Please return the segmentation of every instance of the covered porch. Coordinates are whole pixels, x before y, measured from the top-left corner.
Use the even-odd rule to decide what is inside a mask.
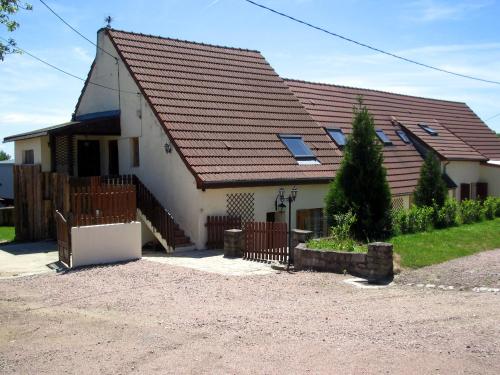
[[[119,175],[119,152],[118,141],[121,135],[120,118],[120,110],[86,114],[74,117],[72,121],[42,129],[5,138],[4,142],[15,141],[15,156],[16,164],[41,164],[43,172],[56,172],[75,177],[82,177],[108,175]]]

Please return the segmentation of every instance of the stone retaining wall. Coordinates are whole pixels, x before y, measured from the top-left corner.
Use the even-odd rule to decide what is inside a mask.
[[[329,272],[342,273],[345,271],[350,274],[368,279],[369,282],[379,282],[393,277],[393,251],[392,244],[377,242],[368,244],[368,253],[354,253],[335,251],[331,251],[308,249],[304,243],[299,244],[294,250],[294,269],[299,270],[308,269],[323,272]]]

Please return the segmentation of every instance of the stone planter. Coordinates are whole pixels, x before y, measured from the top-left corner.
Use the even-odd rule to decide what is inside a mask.
[[[375,283],[384,281],[393,278],[393,249],[392,244],[377,242],[368,244],[368,253],[355,253],[336,251],[329,251],[312,249],[308,249],[304,243],[300,243],[294,250],[294,269],[299,270],[308,269],[323,272],[328,272],[343,273],[344,271],[352,275],[366,278],[369,282]]]

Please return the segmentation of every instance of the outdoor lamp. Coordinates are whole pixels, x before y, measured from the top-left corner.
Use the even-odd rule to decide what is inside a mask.
[[[283,203],[285,199],[284,195],[285,193],[284,187],[283,189],[282,186],[279,190],[279,198],[282,204],[283,204]]]
[[[291,197],[292,201],[295,201],[297,195],[297,191],[298,191],[296,187],[294,186],[291,191]]]
[[[172,149],[171,150],[171,146],[168,142],[164,144],[164,148],[166,153],[169,154],[167,153],[171,153]]]

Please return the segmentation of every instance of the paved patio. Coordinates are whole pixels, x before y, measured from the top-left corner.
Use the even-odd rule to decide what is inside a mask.
[[[58,261],[57,244],[53,241],[42,241],[40,242],[16,243],[10,243],[0,244],[0,279],[25,276],[44,273],[55,272],[53,268],[48,267]]]
[[[224,258],[222,250],[193,250],[171,255],[167,255],[162,252],[143,252],[143,259],[150,261],[177,266],[195,269],[201,271],[231,276],[239,276],[264,275],[279,272],[279,270],[273,268],[271,264],[262,262],[250,261],[239,258]]]

